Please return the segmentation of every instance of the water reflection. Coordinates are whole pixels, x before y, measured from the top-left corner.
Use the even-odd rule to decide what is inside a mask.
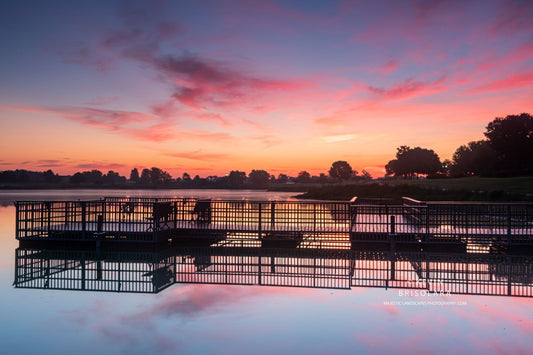
[[[349,289],[357,287],[392,288],[437,295],[450,294],[466,294],[533,297],[533,257],[525,256],[478,254],[453,254],[445,253],[330,250],[212,247],[172,247],[150,251],[74,250],[47,249],[21,246],[15,250],[15,272],[14,287],[27,288],[140,293],[158,293],[172,285],[184,283],[205,284],[284,286],[314,288]]]

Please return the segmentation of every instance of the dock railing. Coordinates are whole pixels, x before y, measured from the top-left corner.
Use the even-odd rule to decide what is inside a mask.
[[[495,203],[423,202],[404,197],[401,201],[367,200],[354,198],[350,201],[266,201],[170,198],[108,197],[99,200],[77,201],[28,201],[16,202],[16,238],[20,240],[36,239],[81,240],[109,239],[140,242],[156,242],[172,238],[181,233],[197,232],[206,233],[246,233],[254,235],[257,240],[277,236],[288,236],[320,235],[331,240],[380,240],[406,242],[454,242],[489,245],[533,245],[533,203]]]

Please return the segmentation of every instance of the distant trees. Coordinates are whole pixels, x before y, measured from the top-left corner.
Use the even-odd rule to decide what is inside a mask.
[[[228,186],[228,187],[233,188],[242,188],[244,185],[246,178],[246,174],[245,172],[237,171],[231,171],[227,178]]]
[[[75,173],[70,179],[70,182],[74,184],[83,184],[81,183],[87,184],[102,185],[103,183],[103,175],[101,171],[92,169],[91,171],[79,172]]]
[[[499,171],[513,174],[533,172],[533,116],[527,113],[523,113],[519,115],[509,115],[504,118],[496,118],[487,125],[485,134],[491,147],[498,155],[498,163],[496,167]]]
[[[452,159],[453,161],[450,170],[450,175],[455,176],[484,175],[491,175],[495,168],[497,163],[497,153],[492,148],[489,142],[485,140],[481,140],[479,141],[473,141],[459,147],[455,152]]]
[[[289,180],[289,179],[288,175],[284,174],[283,175],[282,173],[278,175],[277,182],[283,184],[287,183]]]
[[[263,170],[252,170],[249,175],[248,178],[252,187],[257,188],[266,188],[268,185],[270,179],[270,175],[267,171]]]
[[[353,175],[355,175],[353,170],[351,166],[345,161],[337,161],[332,164],[332,165],[329,171],[329,174],[332,178],[340,180],[346,180],[350,179]]]
[[[311,175],[306,171],[301,171],[298,175],[295,181],[299,183],[309,183],[311,180]]]
[[[408,146],[402,146],[397,148],[396,159],[390,161],[385,167],[387,175],[391,175],[407,177],[416,176],[419,174],[430,175],[435,175],[441,169],[442,165],[438,156],[433,150],[418,147],[412,148]]]
[[[58,175],[53,173],[53,171],[49,169],[49,170],[42,172],[37,172],[21,169],[15,170],[8,170],[0,172],[0,183],[18,184],[49,183],[60,183],[62,178]]]
[[[140,179],[139,173],[137,168],[133,168],[130,173],[130,177],[129,180],[133,182],[138,182]]]
[[[519,115],[509,115],[504,118],[496,118],[488,124],[484,133],[486,140],[474,141],[459,147],[455,152],[452,158],[453,162],[450,169],[450,176],[467,176],[471,175],[492,176],[527,174],[533,173],[533,117],[529,114],[523,113]]]

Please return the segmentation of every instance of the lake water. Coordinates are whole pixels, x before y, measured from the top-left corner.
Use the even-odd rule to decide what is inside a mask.
[[[99,198],[105,196],[159,196],[273,200],[290,198],[294,193],[251,191],[205,190],[111,191],[78,190],[74,191],[0,191],[0,231],[2,247],[0,253],[2,302],[0,308],[2,353],[10,354],[55,353],[141,354],[152,353],[209,354],[259,353],[264,354],[396,353],[527,353],[533,346],[533,298],[442,294],[436,296],[388,288],[354,287],[347,290],[294,287],[190,284],[175,284],[155,294],[138,294],[128,293],[14,288],[15,253],[18,243],[15,239],[15,215],[14,200],[59,200]]]

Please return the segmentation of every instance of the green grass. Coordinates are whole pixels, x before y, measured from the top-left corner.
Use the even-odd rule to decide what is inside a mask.
[[[374,198],[399,199],[404,196],[429,201],[533,201],[533,177],[493,178],[467,177],[469,178],[443,179],[429,179],[413,180],[393,179],[370,183],[362,183],[342,185],[331,185],[310,188],[308,192],[299,196],[303,198],[339,200],[348,200],[355,196],[362,198]]]

